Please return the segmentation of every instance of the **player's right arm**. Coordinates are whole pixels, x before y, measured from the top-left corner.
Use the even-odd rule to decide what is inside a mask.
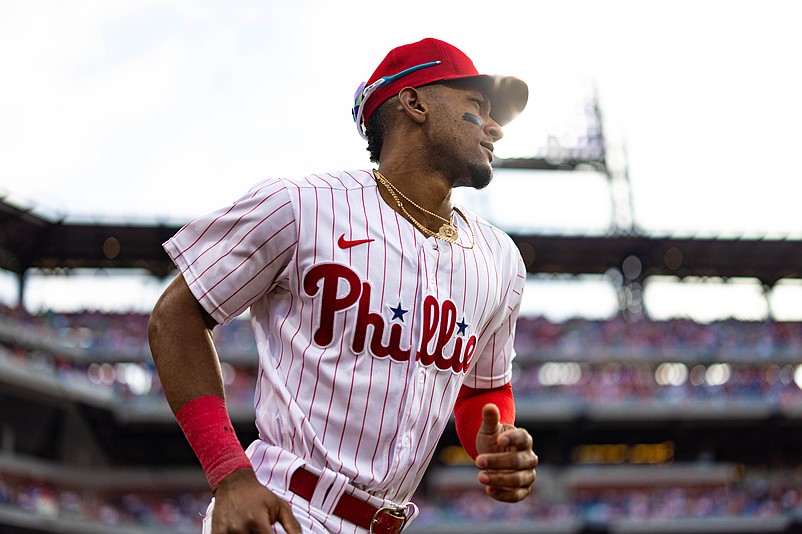
[[[300,534],[301,530],[288,505],[261,484],[250,467],[230,424],[224,402],[225,395],[221,367],[213,341],[212,330],[216,322],[199,303],[186,284],[183,275],[179,274],[163,293],[154,308],[148,326],[148,333],[151,350],[166,398],[203,466],[215,497],[215,504],[212,520],[212,533],[217,534],[240,532],[273,533],[272,524],[279,522],[289,534]]]

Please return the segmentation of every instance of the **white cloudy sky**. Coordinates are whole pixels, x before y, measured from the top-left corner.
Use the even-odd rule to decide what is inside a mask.
[[[0,194],[49,216],[99,220],[165,220],[180,222],[234,199],[256,181],[268,176],[368,166],[364,145],[349,118],[352,94],[390,48],[428,36],[440,37],[466,50],[481,71],[518,75],[530,84],[530,106],[498,146],[499,156],[533,155],[548,134],[560,133],[576,117],[575,107],[596,87],[609,144],[627,149],[637,225],[646,232],[737,235],[802,234],[798,205],[802,186],[802,171],[795,161],[802,138],[802,76],[798,65],[802,39],[798,26],[802,9],[796,1],[650,1],[434,0],[421,4],[374,1],[276,0],[266,1],[0,0]],[[526,226],[532,229],[604,230],[611,217],[603,176],[500,173],[485,197],[465,197],[502,226]],[[602,283],[574,284],[534,283],[530,292],[531,310],[559,316],[589,305],[602,315],[614,306],[611,290]],[[32,280],[28,289],[31,306],[53,304],[57,296],[75,302],[97,292],[108,281],[86,278],[56,292],[53,280]],[[745,282],[726,293],[745,297],[705,297],[744,317],[764,314],[766,303],[755,286]],[[659,294],[698,289],[655,282],[646,294],[652,315],[681,313]],[[774,298],[775,310],[801,300],[798,287]],[[149,281],[136,306],[147,307],[159,284]],[[0,296],[13,293],[7,280],[0,284]]]

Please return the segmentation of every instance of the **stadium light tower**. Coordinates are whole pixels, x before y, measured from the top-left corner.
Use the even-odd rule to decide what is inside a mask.
[[[495,168],[552,171],[592,171],[603,173],[607,179],[613,215],[609,231],[613,235],[634,235],[638,233],[635,222],[626,151],[623,146],[611,146],[606,142],[597,89],[594,87],[591,96],[577,107],[578,111],[577,116],[566,120],[567,131],[549,136],[545,145],[534,149],[535,155],[531,157],[495,158],[493,164]]]
[[[604,126],[597,89],[594,85],[589,97],[576,107],[578,114],[565,120],[565,131],[557,135],[549,135],[546,144],[536,149],[535,156],[494,160],[494,167],[509,169],[554,171],[593,171],[604,174],[607,182],[612,213],[608,234],[612,237],[637,237],[640,233],[636,226],[626,150],[623,144],[609,145],[604,134]],[[617,291],[620,312],[627,321],[638,321],[646,315],[643,297],[644,272],[642,268],[643,260],[633,253],[620,264],[607,271]]]

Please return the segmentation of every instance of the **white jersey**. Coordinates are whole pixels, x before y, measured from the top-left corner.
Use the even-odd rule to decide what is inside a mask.
[[[299,499],[287,490],[291,473],[301,465],[328,478],[333,493],[345,491],[368,497],[374,504],[407,502],[415,490],[452,412],[460,387],[495,388],[510,382],[514,331],[526,272],[517,249],[507,235],[464,209],[476,241],[471,250],[424,235],[383,201],[370,170],[314,175],[299,180],[277,179],[261,182],[235,204],[187,224],[164,247],[181,271],[194,295],[217,322],[225,324],[250,307],[260,361],[258,382],[254,400],[259,439],[246,450],[261,481],[287,500]],[[461,243],[468,243],[471,231],[464,221],[456,217]]]

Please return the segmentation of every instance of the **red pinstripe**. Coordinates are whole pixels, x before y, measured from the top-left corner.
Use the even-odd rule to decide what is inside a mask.
[[[357,365],[357,358],[353,358],[354,361],[351,373],[351,379],[345,412],[345,416],[343,426],[347,427],[348,414],[350,413],[350,410],[354,387],[354,383]],[[337,458],[341,459],[342,446],[345,433],[341,432],[337,450]],[[344,194],[347,208],[348,220],[351,221],[351,205],[348,196],[347,189]],[[353,247],[349,249],[349,259],[353,258]],[[332,177],[339,181],[341,186],[345,189],[345,185],[338,177]],[[326,431],[328,428],[328,417],[327,415],[326,426]],[[369,268],[369,261],[368,259],[366,271]],[[332,244],[334,241],[334,233],[332,237]],[[325,429],[323,440],[325,443]],[[332,231],[334,232],[334,225],[332,225]],[[332,254],[332,261],[335,259]],[[366,231],[366,236],[370,233]],[[368,279],[370,279],[368,270]],[[364,219],[367,221],[367,217]],[[335,380],[336,383],[336,375]]]
[[[268,215],[255,225],[244,235],[233,246],[229,251],[219,257],[202,271],[198,275],[189,285],[193,284],[202,277],[207,272],[229,256],[233,251],[235,247],[244,241],[264,223],[268,220]],[[254,255],[258,250],[258,248],[251,253],[251,254],[224,277],[209,289],[216,287],[221,282],[227,278],[248,259]],[[272,239],[282,232],[281,231],[288,228],[293,223],[289,222],[271,235],[261,246],[263,246]],[[188,265],[191,267],[206,251],[205,249],[197,259]],[[289,203],[280,206],[279,209],[289,204]],[[203,294],[201,298],[207,294],[209,290]],[[223,241],[221,239],[215,246]],[[269,215],[275,214],[277,210]]]
[[[370,372],[368,377],[367,396],[365,404],[365,408],[362,414],[362,421],[366,420],[369,408],[371,396],[371,391],[373,383],[374,362],[371,358],[370,365]],[[365,224],[365,235],[371,235],[370,230],[369,217],[367,211],[365,196],[365,188],[360,188],[362,203],[363,213]],[[355,456],[359,457],[359,451],[364,433],[365,425],[361,426],[355,452]],[[370,247],[368,247],[366,262],[366,274],[367,279],[371,279],[370,266]],[[354,388],[354,379],[356,375],[357,365],[357,359],[355,358],[352,372],[351,389],[352,392]],[[355,464],[355,478],[359,478],[360,472],[359,465]],[[386,244],[385,242],[384,264],[386,273]],[[342,432],[339,448],[342,449],[342,439],[346,434]],[[381,301],[384,302],[384,286],[382,286]],[[350,203],[348,203],[349,221],[351,210]],[[350,408],[351,395],[349,394],[348,408]],[[354,179],[353,175],[346,173],[350,178]],[[379,211],[380,220],[383,220]],[[340,180],[341,185],[346,186]],[[383,221],[381,225],[383,228]],[[348,413],[349,409],[345,411]]]
[[[301,368],[298,374],[298,384],[294,398],[287,399],[289,404],[287,408],[289,410],[294,399],[299,400],[298,396],[303,378],[303,373],[306,360],[303,356],[311,344],[312,334],[312,325],[308,324],[309,332],[305,338],[309,341],[304,351],[299,363]],[[303,227],[303,205],[300,186],[295,185],[298,197],[297,218],[297,224],[300,245],[301,230]],[[301,286],[300,262],[296,260],[295,264],[296,272],[296,290],[299,295],[301,291],[300,284]],[[297,329],[291,339],[291,347],[305,325],[299,324]],[[305,299],[299,299],[301,305],[300,314],[304,317]],[[294,427],[291,442],[296,444],[296,437],[297,427]],[[307,460],[310,456],[303,447],[303,458]],[[292,374],[291,363],[290,371],[287,375],[288,382]],[[304,416],[304,420],[309,419]]]
[[[383,215],[381,209],[378,210],[380,221],[384,255],[384,262],[385,272],[387,272],[387,241]],[[382,407],[378,435],[381,436],[383,428],[387,405],[383,402]],[[387,370],[387,382],[383,398],[387,398],[391,381],[391,369],[388,365]],[[403,253],[403,241],[400,230],[396,213],[395,219],[398,232],[399,241],[402,251],[401,258],[405,257]],[[373,360],[371,360],[371,375],[369,378],[369,392],[372,387],[373,378]],[[378,447],[380,442],[377,438],[372,457],[376,458],[378,451]],[[382,202],[377,189],[375,200],[379,208]],[[374,469],[374,463],[371,463],[371,479],[376,479]],[[365,427],[363,426],[360,432],[359,446],[361,442]],[[400,278],[403,271],[403,265],[401,265],[399,276]],[[401,284],[399,284],[399,299],[401,291]]]
[[[189,265],[190,267],[197,261],[201,259],[208,251],[213,249],[223,241],[231,232],[246,216],[255,211],[265,202],[270,199],[273,195],[268,196],[250,210],[242,215],[236,220],[232,222],[228,230],[211,246],[203,250]],[[235,208],[233,204],[226,212],[213,220],[209,225],[198,237],[194,242],[185,248],[181,254],[184,254],[202,239],[203,235],[213,227],[221,219]],[[254,229],[281,209],[290,203],[287,201],[255,225]],[[246,238],[245,235],[240,242]],[[276,191],[276,194],[281,191]]]
[[[450,414],[450,409],[444,412],[443,408],[446,396],[445,392],[449,390],[448,386],[450,386],[456,375],[452,374],[448,379],[448,383],[440,397],[440,401],[438,407],[437,414],[432,426],[437,428],[437,425],[446,413]],[[417,456],[422,447],[417,447],[412,463],[410,463],[401,480],[401,486],[412,471],[413,466],[416,464]],[[437,440],[431,441],[431,439],[428,443],[422,442],[420,446],[428,448],[428,452],[423,456],[429,457],[433,454],[437,444]],[[429,428],[428,424],[431,411],[427,411],[427,418],[422,428]],[[452,394],[450,405],[453,405],[455,399]],[[434,400],[434,389],[432,389],[432,396],[430,402]]]
[[[312,324],[310,321],[309,326],[308,343],[303,351],[301,359],[301,370],[299,375],[298,384],[294,398],[296,401],[300,400],[299,394],[304,381],[304,370],[307,352],[312,344]],[[314,215],[315,219],[314,229],[318,229],[319,211],[319,197],[317,194],[318,189],[307,176],[304,180],[315,190],[314,201]],[[318,245],[318,236],[316,230],[314,233],[314,244],[312,248],[313,263],[317,263]],[[314,394],[309,405],[309,407],[305,412],[304,420],[309,422],[311,411],[314,405]],[[311,450],[305,451],[304,459],[308,459],[313,456],[316,446],[315,440],[313,441]],[[291,440],[295,444],[298,428],[297,426],[293,428]],[[299,195],[299,206],[298,211],[302,212],[302,202]],[[318,379],[316,375],[315,380],[315,391],[318,383]],[[301,282],[300,275],[298,279],[299,285]],[[326,450],[323,455],[327,456]],[[299,240],[301,233],[299,230]]]
[[[181,253],[182,254],[199,242],[210,228],[221,218],[225,217],[227,215],[234,209],[235,205],[231,205],[224,213],[214,219],[198,236],[195,240],[186,247],[186,249],[182,250]],[[177,237],[184,231],[186,227],[183,227],[177,232],[176,237]]]
[[[485,271],[489,271],[491,266],[495,273],[495,264],[492,260],[488,261],[487,254],[481,247],[478,254],[480,254],[484,264]],[[487,310],[489,303],[489,299],[490,291],[488,290],[485,296],[485,300],[480,313],[480,317],[487,318]],[[485,322],[483,329],[479,331],[479,337],[485,335],[486,328],[488,328],[490,324],[489,322]],[[477,262],[476,264],[477,270],[477,279],[480,275],[478,263],[478,258],[476,258]],[[481,233],[479,226],[478,224],[476,230],[477,235]],[[477,289],[477,300],[480,292]],[[477,301],[477,310],[478,308],[478,299]],[[477,240],[478,242],[478,235]]]
[[[320,381],[320,369],[323,359],[319,358],[317,364],[315,385],[310,406],[310,412],[313,411],[316,399],[318,386]],[[325,443],[328,429],[334,391],[333,388],[328,403],[328,408],[325,420],[323,424],[323,434],[321,439]],[[343,354],[344,338],[340,338],[340,350],[334,368],[334,375],[333,380],[336,384],[340,360]],[[312,176],[325,183],[329,187],[325,190],[330,194],[331,208],[330,213],[335,213],[334,202],[334,196],[331,190],[331,184],[321,177],[317,175]],[[335,240],[335,235],[334,224],[332,224],[331,231],[331,239],[327,245],[331,245],[331,261],[334,261],[334,252],[333,248]],[[315,223],[315,228],[320,228],[319,215],[319,207],[316,211],[317,217]],[[318,250],[316,241],[315,245],[316,255]],[[318,193],[315,198],[321,198]],[[316,239],[317,240],[317,233],[316,231]],[[314,186],[317,192],[316,186]]]
[[[261,270],[257,272],[251,277],[249,281],[245,283],[242,287],[243,288],[248,285],[254,280],[265,270],[282,257],[284,253],[288,252],[295,244],[293,243],[288,248],[283,251],[272,261],[265,265]],[[214,308],[209,313],[213,313],[224,305],[232,298],[237,294],[233,294],[222,301]],[[239,307],[244,309],[250,303],[246,303],[245,305]],[[220,283],[226,279],[224,278],[220,280]],[[209,290],[203,295],[208,294]],[[243,260],[243,262],[247,260]]]

